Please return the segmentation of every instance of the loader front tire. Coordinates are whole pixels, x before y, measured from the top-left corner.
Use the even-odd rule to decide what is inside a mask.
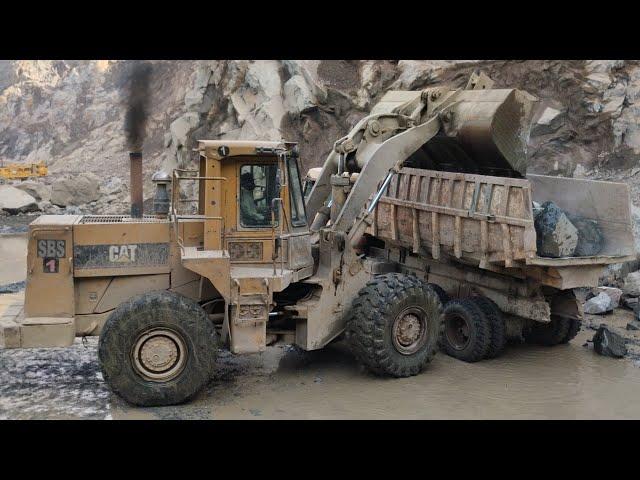
[[[442,326],[442,305],[436,292],[425,283],[414,277],[397,273],[390,273],[375,277],[362,288],[353,303],[347,323],[345,334],[348,343],[356,359],[374,374],[396,377],[406,377],[418,374],[433,358],[437,351],[437,344]]]
[[[104,379],[113,391],[130,403],[141,406],[156,406],[182,403],[197,393],[210,379],[213,373],[218,342],[214,326],[203,309],[195,302],[183,296],[164,291],[158,291],[137,296],[119,305],[108,318],[100,334],[98,354]]]

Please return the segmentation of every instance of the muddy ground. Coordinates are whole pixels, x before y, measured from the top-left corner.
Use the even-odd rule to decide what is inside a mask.
[[[133,407],[111,393],[104,383],[98,366],[96,352],[97,340],[93,337],[85,345],[79,340],[69,349],[0,350],[0,419],[619,419],[640,418],[640,404],[629,399],[640,398],[640,369],[629,360],[618,360],[597,356],[591,348],[581,346],[594,332],[585,330],[571,344],[550,348],[519,345],[510,347],[501,358],[469,365],[440,353],[421,375],[405,379],[380,378],[367,373],[357,366],[345,345],[339,343],[321,351],[303,353],[287,346],[269,347],[264,354],[241,356],[220,352],[218,368],[212,381],[192,402],[179,406],[148,408]]]
[[[345,345],[338,343],[318,352],[301,352],[289,346],[268,347],[263,354],[236,356],[220,351],[218,368],[210,384],[190,403],[179,406],[136,409],[111,393],[102,378],[97,359],[97,338],[90,338],[84,343],[79,339],[68,349],[0,350],[0,419],[613,419],[640,418],[640,403],[629,400],[640,397],[640,361],[634,358],[616,359],[597,356],[589,342],[600,322],[623,328],[631,313],[618,309],[614,314],[600,317],[589,316],[577,338],[569,344],[550,348],[514,344],[498,359],[468,365],[440,353],[421,375],[405,379],[378,378],[359,368]],[[24,261],[26,236],[0,236],[0,286],[24,276],[17,268]],[[12,303],[22,301],[23,292],[0,295],[0,310]],[[16,267],[7,268],[5,262],[15,260]]]

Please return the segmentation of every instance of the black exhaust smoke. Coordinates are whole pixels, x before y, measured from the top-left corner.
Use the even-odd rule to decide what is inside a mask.
[[[129,151],[130,167],[131,217],[136,218],[142,217],[143,211],[142,166],[142,149],[145,137],[150,95],[150,83],[152,71],[152,65],[148,63],[135,63],[130,71],[127,83],[127,108],[124,125],[127,147]]]

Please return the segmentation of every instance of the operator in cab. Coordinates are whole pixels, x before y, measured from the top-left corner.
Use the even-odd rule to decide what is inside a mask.
[[[253,176],[250,172],[246,172],[241,175],[240,183],[241,185],[241,191],[240,206],[242,219],[243,223],[250,225],[261,225],[265,223],[265,217],[258,209],[254,196],[254,191],[256,187]]]

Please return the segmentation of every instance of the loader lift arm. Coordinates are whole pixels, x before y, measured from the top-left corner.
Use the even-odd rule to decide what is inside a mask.
[[[526,147],[535,98],[525,92],[512,89],[493,90],[480,76],[464,90],[452,90],[440,87],[413,92],[389,92],[374,108],[371,114],[358,122],[348,135],[335,142],[333,150],[328,156],[306,204],[312,231],[318,231],[331,220],[331,230],[334,234],[348,236],[351,244],[355,244],[366,228],[370,211],[376,204],[370,205],[369,212],[363,207],[375,192],[374,203],[382,193],[375,189],[383,182],[385,189],[390,176],[400,169],[404,162],[437,136],[449,139],[479,167],[504,171],[507,175],[522,176],[526,173]],[[354,182],[347,169],[347,158],[360,170]],[[331,206],[330,210],[325,204],[329,199]]]

